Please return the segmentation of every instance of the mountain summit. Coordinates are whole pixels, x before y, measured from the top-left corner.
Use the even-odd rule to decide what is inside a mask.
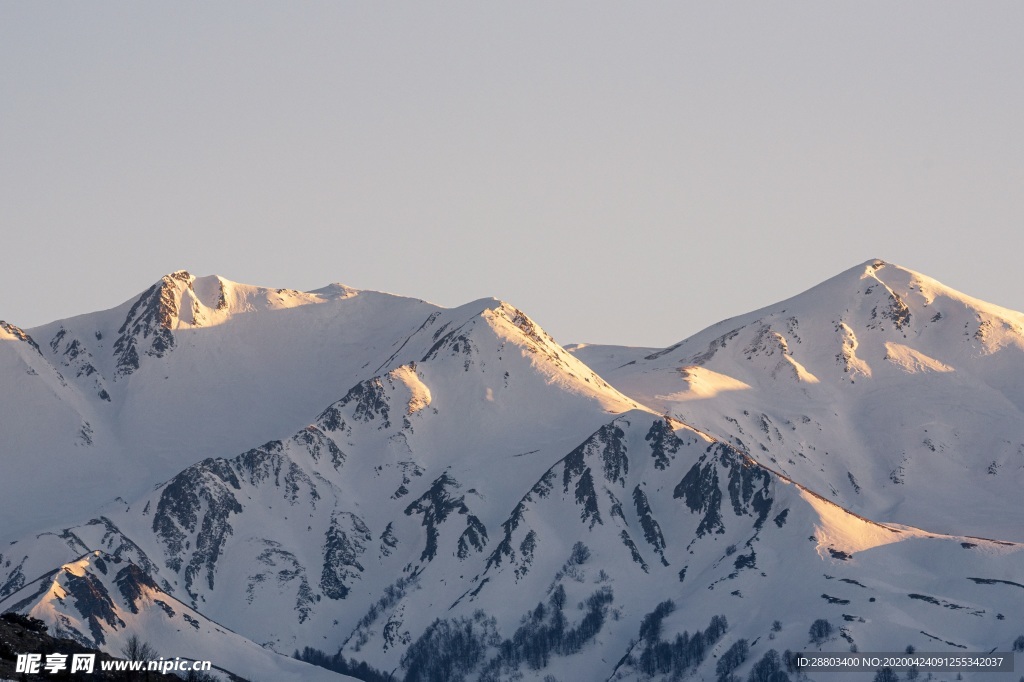
[[[1024,483],[1024,315],[966,296],[922,274],[873,259],[786,301],[724,321],[665,349],[629,351],[618,347],[588,346],[572,349],[578,357],[635,400],[733,443],[752,457],[858,513],[949,533],[984,534],[1024,541],[1024,518],[1006,509],[1005,500],[1013,498]]]

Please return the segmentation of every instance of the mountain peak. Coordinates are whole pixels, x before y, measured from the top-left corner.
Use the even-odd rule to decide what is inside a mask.
[[[0,339],[4,338],[8,335],[16,339],[28,343],[38,354],[40,351],[38,344],[21,328],[15,325],[9,323],[0,319]]]
[[[891,264],[881,259],[877,258],[873,258],[866,261],[861,266],[866,270],[872,270],[872,271],[880,269]]]
[[[853,267],[791,298],[719,323],[661,351],[630,356],[619,349],[579,348],[579,358],[607,369],[601,374],[626,396],[740,446],[804,485],[832,492],[833,498],[867,515],[893,515],[892,502],[877,490],[914,491],[895,510],[897,521],[912,525],[941,519],[938,528],[976,534],[994,523],[978,511],[979,501],[952,503],[965,479],[972,478],[1005,496],[1019,481],[1008,476],[995,483],[1001,469],[1019,477],[1024,432],[1017,429],[1024,404],[1020,367],[1024,351],[1024,315],[963,294],[925,275],[877,258]],[[943,406],[958,406],[955,429],[934,417]],[[1013,525],[999,527],[1002,536],[1019,538]],[[819,439],[821,434],[845,434],[840,438]]]
[[[190,282],[194,277],[187,269],[180,269],[165,275],[162,279],[162,281],[166,282],[170,280],[174,280]]]
[[[339,282],[333,282],[325,286],[306,292],[306,293],[323,297],[328,299],[343,298],[347,298],[358,294],[359,290],[348,286]]]
[[[892,280],[892,284],[897,284],[897,280],[908,282],[912,279],[922,277],[919,273],[890,262],[876,258],[872,258],[845,270],[776,305],[781,306],[787,304],[791,301],[812,295],[817,296],[833,296],[841,292],[848,293],[851,288],[863,288],[861,284],[864,280],[872,279],[880,282]]]

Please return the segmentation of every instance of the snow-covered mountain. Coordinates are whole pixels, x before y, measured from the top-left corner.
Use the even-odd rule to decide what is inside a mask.
[[[114,309],[56,322],[25,332],[4,322],[0,362],[6,370],[0,430],[12,466],[23,467],[0,481],[0,498],[19,500],[19,511],[0,531],[0,542],[49,525],[54,518],[69,518],[100,500],[131,499],[198,460],[243,450],[293,432],[358,382],[424,357],[432,345],[485,309],[501,305],[490,298],[448,311],[419,300],[333,285],[308,293],[235,284],[218,277],[196,277],[179,271],[161,279],[140,296]],[[73,484],[54,500],[51,481],[38,471],[57,470]],[[580,364],[559,350],[568,366]]]
[[[865,516],[926,527],[934,531],[1024,541],[1024,509],[1012,503],[1024,486],[1024,315],[964,295],[920,274],[874,259],[791,299],[717,324],[665,350],[580,345],[571,351],[619,389],[645,405],[734,443],[754,458],[834,501]]]
[[[132,631],[167,645],[169,654],[213,659],[242,677],[272,665],[282,676],[305,674],[275,655],[309,647],[405,679],[659,679],[693,674],[706,679],[774,665],[769,650],[894,650],[1008,651],[1024,627],[1017,600],[1024,568],[1013,497],[997,498],[1020,478],[1007,449],[992,472],[939,435],[956,433],[979,449],[1018,439],[1013,374],[1024,317],[959,295],[920,275],[874,261],[777,306],[728,321],[664,351],[590,346],[564,349],[520,310],[489,298],[454,309],[335,285],[313,293],[264,289],[176,272],[120,308],[27,331],[5,324],[0,360],[12,383],[3,400],[35,406],[3,425],[5,463],[45,462],[51,477],[42,483],[28,463],[3,492],[1,512],[15,527],[0,555],[0,609],[27,612],[85,643],[114,651]],[[52,503],[31,496],[89,474],[99,481],[88,496]],[[936,433],[932,461],[904,453],[925,416]],[[74,444],[83,419],[91,424],[91,445]],[[949,379],[970,397],[987,400],[965,409]],[[930,497],[945,484],[957,495],[938,503]]]

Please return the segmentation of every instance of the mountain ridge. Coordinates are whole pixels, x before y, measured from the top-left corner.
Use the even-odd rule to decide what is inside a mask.
[[[124,599],[100,568],[80,567],[112,605],[98,636],[74,602],[33,593],[31,585],[94,552],[126,562],[138,583],[200,622],[223,623],[245,641],[223,641],[237,652],[256,645],[285,654],[308,647],[410,680],[601,679],[643,680],[682,675],[718,676],[723,658],[743,677],[772,650],[830,647],[883,650],[893,642],[963,650],[1009,649],[1024,620],[1003,610],[1024,566],[1012,493],[1018,487],[1015,376],[1022,335],[1015,321],[899,267],[871,260],[785,302],[736,318],[662,350],[579,345],[566,350],[520,309],[493,298],[452,308],[335,285],[307,293],[224,284],[223,278],[174,273],[104,318],[83,316],[29,331],[39,350],[4,326],[0,354],[24,399],[40,386],[25,363],[66,379],[53,404],[87,411],[92,421],[92,473],[110,472],[114,446],[131,448],[151,469],[104,485],[122,498],[103,505],[99,489],[49,511],[52,522],[13,536],[0,555],[0,606],[37,614],[107,648],[134,627],[157,634],[168,616],[158,603]],[[79,475],[63,450],[50,459],[64,485]],[[54,438],[5,455],[14,465],[68,433],[54,429]],[[29,507],[27,473],[2,499]],[[117,360],[134,347],[139,366],[118,377]],[[832,624],[823,639],[807,632],[819,619]],[[211,625],[209,643],[230,636]]]

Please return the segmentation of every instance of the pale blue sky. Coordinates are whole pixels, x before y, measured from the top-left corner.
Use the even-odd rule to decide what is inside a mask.
[[[1008,2],[683,3],[559,2],[364,3],[320,2],[3,3],[0,9],[0,318],[24,326],[119,304],[170,271],[182,268],[253,284],[311,290],[332,281],[415,296],[450,306],[493,294],[523,308],[560,341],[668,345],[716,321],[787,297],[868,258],[883,257],[999,305],[1024,310],[1020,256],[1024,219],[1024,4]]]

